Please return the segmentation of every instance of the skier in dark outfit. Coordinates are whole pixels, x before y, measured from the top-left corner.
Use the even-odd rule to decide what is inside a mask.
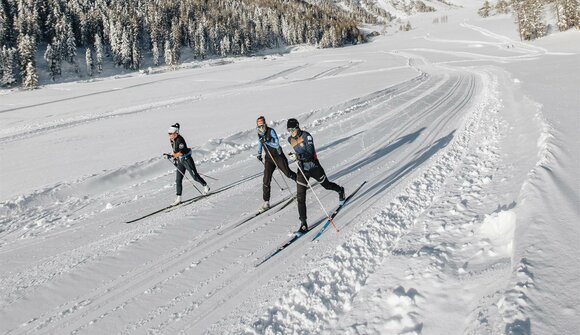
[[[345,200],[345,193],[344,188],[334,183],[329,181],[318,159],[311,134],[299,128],[299,122],[295,119],[289,119],[287,122],[287,129],[290,134],[288,140],[294,150],[288,155],[297,161],[302,172],[298,171],[296,180],[297,184],[297,198],[299,217],[301,224],[299,232],[305,233],[308,229],[307,220],[306,197],[306,192],[308,185],[308,180],[311,176],[318,181],[325,189],[336,191],[339,195],[339,201],[342,202]]]
[[[264,163],[263,190],[263,198],[264,202],[259,211],[267,211],[270,207],[269,201],[270,199],[271,181],[276,167],[278,167],[285,176],[295,181],[296,179],[296,174],[289,168],[287,159],[283,152],[279,142],[279,139],[275,130],[268,127],[264,116],[259,116],[256,122],[258,134],[258,153],[257,158]],[[262,155],[263,148],[265,152],[263,159]]]
[[[173,152],[172,154],[164,154],[168,157],[172,157],[177,168],[176,175],[176,192],[177,196],[176,199],[172,205],[176,205],[181,203],[182,183],[186,170],[190,173],[194,180],[200,183],[204,188],[203,193],[207,194],[210,189],[206,182],[199,174],[196,169],[195,164],[191,156],[192,152],[188,147],[183,137],[179,133],[180,124],[176,123],[169,128],[168,132]]]

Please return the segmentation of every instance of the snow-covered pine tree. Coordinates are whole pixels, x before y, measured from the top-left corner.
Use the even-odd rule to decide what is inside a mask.
[[[34,64],[34,57],[36,50],[36,44],[34,38],[30,36],[25,34],[26,35],[19,35],[18,40],[18,58],[20,61],[21,70],[23,73],[26,69],[29,63]]]
[[[495,6],[495,9],[498,14],[505,14],[509,13],[509,3],[505,0],[498,0]]]
[[[101,36],[99,33],[95,34],[95,41],[94,45],[96,53],[96,69],[98,74],[102,73],[103,67],[103,46]]]
[[[169,66],[173,66],[174,65],[172,57],[171,45],[169,40],[167,40],[165,41],[164,52],[165,64]]]
[[[32,61],[29,61],[24,72],[23,85],[24,89],[34,89],[38,87],[38,77],[36,68],[33,63]]]
[[[61,64],[60,53],[54,48],[52,44],[48,44],[46,50],[44,54],[44,58],[47,63],[49,71],[50,76],[52,81],[56,81],[55,80],[57,76],[61,75]]]
[[[159,59],[160,55],[159,54],[159,50],[157,45],[157,41],[153,41],[152,44],[152,61],[154,66],[158,66],[159,64]]]
[[[2,86],[9,87],[13,86],[16,82],[16,77],[15,75],[17,66],[15,60],[15,56],[18,51],[14,48],[8,48],[5,44],[1,50],[3,62],[2,67],[3,65],[2,76],[0,79],[0,83]]]
[[[92,51],[89,46],[89,48],[86,48],[85,56],[86,66],[86,70],[87,74],[89,77],[93,76],[94,64],[93,60]]]
[[[181,27],[177,19],[173,19],[171,25],[171,35],[170,33],[171,41],[171,55],[172,65],[176,65],[179,63],[181,56],[182,34]]]
[[[478,14],[482,17],[489,17],[491,13],[492,7],[488,0],[485,0],[482,7],[478,10]]]

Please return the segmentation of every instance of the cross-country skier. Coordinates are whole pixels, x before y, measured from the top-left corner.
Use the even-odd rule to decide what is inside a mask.
[[[258,136],[258,152],[257,159],[264,163],[263,190],[263,198],[264,202],[259,211],[266,211],[271,207],[269,202],[271,193],[271,182],[275,169],[278,168],[287,177],[295,181],[296,179],[296,173],[291,170],[288,165],[288,161],[281,148],[276,131],[272,128],[268,127],[264,116],[259,116],[256,121]],[[263,159],[262,152],[264,148],[265,153]]]
[[[183,137],[179,133],[180,126],[178,122],[168,128],[168,132],[171,145],[173,150],[173,154],[165,154],[165,156],[172,159],[177,169],[176,174],[176,192],[177,196],[175,200],[172,204],[173,206],[181,203],[182,185],[182,181],[186,170],[188,171],[195,181],[199,182],[204,187],[203,194],[207,194],[210,189],[206,182],[199,174],[196,169],[192,156],[192,150],[187,145]]]
[[[318,181],[325,189],[336,191],[339,195],[339,201],[342,202],[345,200],[345,193],[344,188],[328,180],[327,176],[318,159],[311,134],[300,129],[298,120],[292,118],[287,121],[287,129],[290,134],[288,140],[295,151],[288,154],[298,162],[297,183],[297,198],[299,217],[301,223],[299,232],[304,233],[308,230],[307,220],[306,197],[306,192],[308,185],[308,180],[311,176]]]

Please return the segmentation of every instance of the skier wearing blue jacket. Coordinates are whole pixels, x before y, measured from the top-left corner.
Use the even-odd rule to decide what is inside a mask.
[[[295,181],[296,179],[296,173],[289,168],[288,161],[281,148],[276,131],[272,128],[268,127],[264,116],[259,116],[256,122],[258,134],[258,152],[257,159],[264,163],[263,190],[263,198],[264,202],[259,211],[266,211],[271,207],[269,202],[271,194],[271,182],[274,170],[277,168],[287,177]],[[263,151],[265,151],[264,158],[262,155]]]
[[[339,195],[339,201],[342,202],[345,200],[345,192],[344,188],[328,180],[327,176],[318,159],[311,134],[300,129],[298,120],[292,118],[287,121],[287,129],[290,134],[288,140],[295,151],[288,154],[289,156],[297,161],[301,170],[297,175],[297,198],[299,217],[301,223],[299,232],[304,233],[308,231],[306,201],[306,192],[308,185],[308,180],[311,176],[318,181],[325,189],[336,191]]]

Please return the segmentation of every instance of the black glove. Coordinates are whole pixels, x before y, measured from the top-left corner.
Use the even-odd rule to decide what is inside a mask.
[[[262,155],[257,155],[256,158],[261,162],[263,162],[263,158]]]

